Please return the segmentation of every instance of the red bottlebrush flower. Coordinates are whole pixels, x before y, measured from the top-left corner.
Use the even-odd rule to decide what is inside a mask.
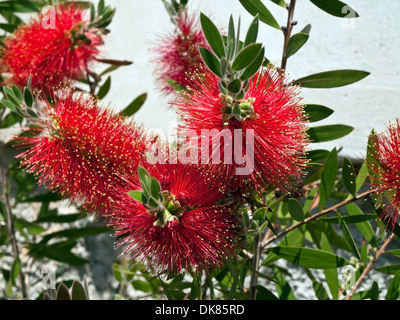
[[[36,176],[40,184],[45,184],[48,189],[59,193],[63,196],[83,205],[90,211],[107,211],[113,202],[109,191],[124,183],[124,176],[136,172],[139,162],[144,159],[144,152],[147,147],[147,140],[141,127],[125,122],[123,118],[110,110],[99,106],[98,100],[83,92],[75,92],[70,89],[64,89],[58,96],[54,95],[54,101],[50,102],[45,99],[39,102],[43,105],[42,115],[33,123],[39,128],[29,129],[22,135],[14,139],[17,148],[28,148],[17,157],[22,158],[21,166]]]
[[[158,40],[153,51],[156,57],[153,61],[155,65],[155,72],[157,76],[157,81],[161,88],[161,91],[168,95],[176,92],[175,86],[186,89],[187,85],[190,87],[193,81],[193,74],[202,69],[204,65],[199,52],[199,47],[203,47],[210,48],[204,36],[199,22],[195,19],[193,15],[184,10],[175,19],[176,27],[172,33],[164,36]]]
[[[374,150],[371,152],[372,158],[367,161],[370,175],[370,179],[377,195],[381,196],[381,203],[384,207],[383,213],[380,218],[383,220],[388,218],[393,229],[394,227],[399,215],[400,207],[400,123],[397,118],[396,124],[389,124],[389,125],[386,131],[373,135],[371,141],[371,145]]]
[[[119,246],[125,246],[124,253],[133,260],[139,261],[156,273],[180,273],[184,270],[189,271],[200,271],[205,269],[221,267],[226,260],[236,255],[236,251],[239,247],[240,224],[237,216],[231,209],[231,205],[216,205],[217,201],[221,199],[225,194],[218,189],[222,182],[216,183],[204,178],[201,169],[197,166],[177,164],[157,164],[148,166],[150,175],[159,181],[162,196],[158,206],[153,210],[127,195],[126,190],[119,192],[119,198],[115,203],[112,220],[112,224],[116,229],[116,236],[120,236]],[[131,189],[139,189],[136,182],[131,180]]]
[[[232,177],[232,187],[243,190],[254,189],[260,191],[271,186],[286,191],[292,191],[295,183],[301,176],[306,164],[305,151],[308,144],[306,118],[296,87],[287,85],[283,76],[271,68],[267,68],[256,74],[249,82],[249,87],[243,99],[239,101],[231,101],[230,97],[222,95],[218,86],[218,78],[209,71],[199,77],[195,88],[176,103],[183,129],[195,130],[206,143],[206,150],[205,154],[209,154],[208,163],[219,164],[213,167],[226,172],[228,178]],[[211,136],[219,138],[211,141]]]
[[[11,76],[7,81],[20,86],[25,86],[30,75],[32,75],[32,88],[49,89],[56,87],[61,83],[86,78],[86,73],[90,68],[90,64],[100,55],[99,46],[103,44],[102,36],[99,29],[89,28],[89,14],[82,8],[73,2],[54,6],[54,12],[50,12],[48,16],[41,14],[31,19],[28,23],[21,26],[10,36],[4,40],[5,46],[2,51],[2,63]],[[51,25],[45,24],[48,18]]]

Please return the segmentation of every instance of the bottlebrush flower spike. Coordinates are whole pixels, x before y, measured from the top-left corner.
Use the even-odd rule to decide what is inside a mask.
[[[143,189],[138,186],[137,178],[130,179],[131,190],[140,190],[144,191],[129,192],[133,198],[126,191],[120,191],[116,199],[111,221],[116,230],[116,236],[120,237],[118,246],[125,246],[124,253],[127,257],[141,262],[155,273],[180,273],[184,270],[189,271],[199,271],[211,268],[221,267],[226,260],[236,255],[236,251],[239,247],[240,224],[237,215],[231,209],[231,205],[216,205],[217,201],[224,197],[224,192],[220,192],[220,186],[223,181],[217,182],[204,178],[200,167],[188,164],[157,164],[149,166],[141,180]],[[151,185],[151,194],[156,191],[152,198],[145,190]],[[137,192],[142,192],[142,196],[138,196]],[[143,180],[149,183],[148,187]]]
[[[371,183],[371,186],[376,189],[376,193],[380,198],[380,203],[384,208],[383,213],[380,218],[383,220],[387,218],[393,229],[397,220],[398,220],[400,208],[400,123],[398,118],[395,124],[389,124],[386,131],[373,134],[370,141],[370,146],[373,150],[369,153],[370,157],[367,160]]]
[[[73,2],[53,6],[55,12],[50,12],[48,17],[42,14],[32,18],[29,22],[21,26],[10,36],[4,40],[5,47],[1,51],[2,62],[10,76],[6,81],[22,87],[27,84],[28,77],[32,74],[32,88],[45,89],[51,89],[71,80],[85,79],[88,71],[90,71],[91,65],[100,55],[99,47],[103,44],[102,29],[94,27],[89,27],[90,19],[88,12]],[[51,25],[46,25],[44,20],[50,18]]]
[[[113,201],[110,195],[110,190],[124,183],[124,176],[136,172],[139,162],[144,159],[144,152],[147,148],[147,139],[141,127],[134,124],[125,122],[123,118],[98,104],[98,100],[83,92],[76,92],[71,89],[66,88],[53,94],[53,102],[46,99],[38,100],[42,108],[41,115],[32,122],[35,126],[14,139],[15,147],[28,149],[17,157],[22,159],[21,166],[38,178],[39,183],[71,200],[83,205],[90,211],[102,212],[109,209]]]
[[[254,189],[260,191],[267,189],[271,186],[286,191],[292,191],[297,180],[301,177],[307,161],[305,154],[308,143],[306,117],[298,93],[298,88],[286,84],[285,78],[270,67],[262,69],[249,81],[248,88],[244,95],[243,99],[237,100],[221,93],[218,83],[219,78],[210,72],[200,75],[194,88],[176,103],[182,129],[196,130],[201,138],[197,140],[210,141],[206,146],[209,156],[208,163],[218,164],[213,169],[224,171],[228,179],[232,177],[231,182],[234,189]],[[216,152],[220,152],[220,156],[216,160],[212,159]],[[213,130],[218,140],[211,140]],[[222,138],[227,134],[229,140]]]
[[[162,36],[156,43],[153,50],[155,57],[153,61],[155,68],[156,79],[161,88],[161,92],[167,95],[171,95],[177,90],[185,89],[192,84],[194,73],[202,70],[203,62],[199,52],[199,47],[209,47],[199,23],[195,18],[193,14],[188,13],[187,9],[179,12],[177,16],[172,17],[175,22],[175,28],[172,33]]]

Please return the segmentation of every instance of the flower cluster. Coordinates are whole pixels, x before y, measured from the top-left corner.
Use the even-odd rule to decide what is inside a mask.
[[[203,69],[204,65],[203,61],[199,53],[199,47],[209,47],[200,26],[194,15],[189,13],[187,9],[180,12],[177,16],[172,18],[175,20],[175,28],[173,32],[162,37],[158,40],[154,47],[155,59],[154,57],[155,72],[157,76],[157,80],[162,92],[168,95],[175,93],[177,89],[185,89],[191,86],[193,81],[193,75]]]
[[[226,174],[226,178],[232,177],[232,187],[242,191],[254,189],[258,191],[266,190],[270,186],[286,191],[291,191],[305,169],[307,160],[305,155],[308,142],[306,117],[298,93],[298,88],[285,84],[285,78],[272,68],[263,68],[251,79],[248,89],[240,104],[241,117],[232,116],[232,110],[230,97],[221,95],[218,84],[218,77],[209,72],[199,76],[193,90],[184,95],[176,104],[183,128],[195,130],[201,135],[202,130],[208,132],[215,130],[222,133],[225,129],[232,134],[228,135],[235,138],[235,131],[239,133],[239,143],[232,143],[231,138],[228,143],[221,138],[217,143],[217,150],[221,150],[219,160],[222,166],[213,166],[217,170],[223,170]],[[215,148],[215,144],[210,139],[210,149]],[[237,174],[239,169],[243,170],[244,174]],[[228,163],[226,159],[226,152],[229,152]],[[215,153],[209,151],[210,157]],[[208,137],[203,137],[206,142]]]
[[[372,150],[371,154],[372,158],[368,162],[371,184],[374,189],[376,189],[376,194],[381,198],[381,202],[384,207],[383,216],[382,214],[381,219],[389,219],[392,229],[395,225],[400,211],[400,160],[399,156],[400,152],[400,123],[397,118],[395,125],[390,123],[386,131],[374,134],[371,143]]]
[[[6,71],[10,76],[7,81],[20,86],[26,85],[30,76],[32,77],[32,88],[50,89],[68,81],[85,79],[87,71],[90,71],[91,65],[100,55],[100,47],[103,43],[102,31],[96,28],[89,28],[89,17],[87,11],[74,2],[54,6],[54,17],[50,16],[54,25],[46,26],[44,13],[32,18],[30,22],[22,25],[10,36],[3,41],[5,45],[1,53],[1,62]]]
[[[106,108],[102,107],[96,99],[85,93],[66,88],[53,94],[53,99],[42,98],[38,102],[41,108],[42,116],[35,120],[35,127],[29,129],[14,140],[18,147],[28,149],[18,156],[22,161],[21,165],[25,167],[27,171],[35,174],[41,184],[45,184],[50,190],[56,191],[78,203],[83,203],[88,210],[100,212],[109,210],[112,200],[109,195],[112,189],[123,183],[123,177],[136,171],[138,165],[144,158],[142,150],[146,149],[147,139],[141,127],[132,123],[127,123],[121,116]]]
[[[236,254],[237,250],[240,246],[239,239],[241,224],[237,214],[233,212],[232,204],[216,205],[225,196],[221,187],[224,182],[205,178],[204,167],[192,165],[172,164],[168,163],[147,166],[152,180],[152,188],[155,180],[159,182],[159,189],[156,197],[139,201],[130,198],[126,192],[121,192],[117,195],[112,216],[113,220],[112,224],[116,227],[116,235],[121,237],[120,245],[126,245],[124,251],[130,257],[142,262],[154,272],[180,273],[184,270],[189,271],[198,271],[222,266],[223,262]],[[133,178],[128,183],[128,190],[146,189],[142,182],[142,187],[138,187],[138,181]]]

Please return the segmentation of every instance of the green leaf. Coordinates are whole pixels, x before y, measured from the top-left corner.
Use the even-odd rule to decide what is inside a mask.
[[[257,39],[259,26],[259,18],[257,14],[256,16],[251,23],[248,30],[245,38],[244,47],[246,47],[251,44],[255,43]]]
[[[158,199],[160,196],[161,188],[160,184],[156,178],[152,177],[151,180],[151,192],[152,196],[154,199]]]
[[[385,297],[386,300],[395,300],[399,299],[400,295],[400,271],[398,271],[395,275],[390,283],[386,294]]]
[[[389,250],[384,253],[389,254],[399,257],[400,257],[400,249],[392,249],[394,250]]]
[[[317,269],[321,269],[336,268],[344,266],[350,264],[347,260],[329,252],[324,251],[315,249],[300,247],[289,247],[277,246],[266,250],[272,252],[280,257],[290,262],[303,267]]]
[[[133,191],[129,191],[128,194],[129,196],[135,200],[136,200],[144,204],[146,204],[148,199],[145,195],[143,191],[135,190]]]
[[[21,91],[14,85],[12,85],[12,91],[20,104],[23,102],[23,97]]]
[[[354,18],[359,17],[358,13],[352,8],[346,4],[338,0],[310,0],[312,3],[322,10],[329,14],[337,17],[346,18]]]
[[[281,246],[296,246],[302,243],[302,242],[304,238],[304,232],[301,228],[297,228],[288,234],[278,245],[278,247]],[[271,252],[270,252],[265,259],[262,264],[263,265],[268,265],[275,261],[279,258],[275,253]]]
[[[289,212],[292,218],[297,221],[303,221],[305,217],[304,215],[303,208],[299,201],[296,199],[292,198],[288,200],[288,204]]]
[[[38,1],[25,0],[21,0],[15,1],[16,0],[12,1],[1,1],[0,4],[0,10],[5,9],[10,10],[14,12],[25,13],[34,12],[38,12],[42,9],[43,5],[43,4]]]
[[[303,77],[294,81],[293,84],[308,88],[332,88],[344,86],[354,83],[361,80],[371,73],[365,71],[344,69],[342,70],[338,70],[323,72]]]
[[[319,192],[320,196],[320,207],[323,208],[329,198],[336,181],[338,166],[337,151],[335,147],[329,154],[324,166],[321,179],[321,183]]]
[[[208,49],[203,47],[199,47],[199,51],[202,58],[204,62],[208,67],[211,71],[219,77],[222,78],[221,72],[220,69],[220,62],[218,58],[209,50]]]
[[[3,89],[6,96],[8,100],[14,104],[15,106],[19,106],[22,101],[21,101],[15,96],[14,91],[10,88],[4,86]]]
[[[367,241],[369,243],[375,248],[377,247],[377,241],[376,243],[375,233],[371,225],[368,221],[361,221],[356,223],[356,226]],[[355,218],[358,216],[362,215],[367,216],[355,203],[349,203],[349,204],[345,206],[348,213],[350,217],[348,218]]]
[[[10,24],[0,23],[0,29],[1,29],[7,32],[11,33],[15,32],[13,31],[19,26],[16,24]]]
[[[68,288],[66,287],[64,283],[60,283],[59,287],[58,287],[56,296],[56,300],[71,300],[71,299]]]
[[[110,228],[106,226],[91,226],[87,227],[77,228],[72,228],[54,232],[49,234],[44,235],[42,240],[41,243],[45,243],[51,239],[54,238],[64,238],[64,237],[68,238],[68,241],[72,241],[76,239],[88,236],[91,236],[107,232],[111,231],[110,230]]]
[[[279,24],[268,9],[267,8],[260,0],[239,0],[242,5],[251,15],[255,16],[258,14],[261,21],[270,26],[280,30],[281,28]]]
[[[218,29],[214,24],[205,14],[201,13],[200,16],[200,20],[203,32],[205,37],[211,48],[218,57],[221,58],[225,56],[225,50],[222,37]]]
[[[398,273],[400,270],[400,264],[394,264],[390,265],[387,265],[374,269],[385,274],[389,274],[393,275]]]
[[[249,45],[241,50],[235,58],[232,64],[232,71],[238,71],[243,69],[249,66],[258,56],[262,48],[262,44],[260,43],[255,43]]]
[[[358,260],[361,260],[361,256],[353,237],[346,223],[339,212],[339,211],[334,212],[336,213],[339,219],[339,225],[341,229],[343,237],[348,245],[351,252],[355,255]]]
[[[24,100],[26,105],[30,108],[32,107],[33,103],[33,96],[29,88],[25,88],[24,91]]]
[[[72,286],[72,290],[71,294],[72,296],[72,300],[87,300],[86,292],[80,282],[74,280]]]
[[[262,48],[258,55],[252,63],[245,69],[240,77],[241,80],[244,81],[250,78],[259,70],[262,65],[264,60],[265,49],[263,46]]]
[[[143,93],[136,98],[123,110],[122,110],[120,114],[126,117],[128,117],[134,115],[142,106],[146,100],[147,98],[147,93]]]
[[[296,297],[294,292],[289,283],[285,278],[280,270],[276,267],[274,269],[274,277],[276,289],[279,299],[282,300],[288,301],[289,300],[296,300]]]
[[[0,127],[1,128],[8,128],[14,125],[14,124],[22,122],[23,118],[18,114],[13,112],[10,112],[5,116],[1,122]]]
[[[329,141],[341,138],[351,133],[355,129],[352,127],[347,125],[337,124],[332,124],[334,125],[329,125],[310,127],[307,132],[309,136],[310,141],[314,143],[323,142]]]
[[[1,102],[3,105],[9,109],[14,112],[16,111],[16,106],[10,101],[6,99],[2,99]]]
[[[286,2],[283,0],[271,0],[271,1],[280,6],[284,8],[286,8]]]
[[[377,215],[375,214],[356,214],[358,215],[346,216],[342,216],[343,220],[348,224],[356,224],[367,221],[377,218]],[[340,222],[338,218],[336,217],[326,217],[328,218],[323,218],[319,220],[322,221],[330,223],[336,223],[336,224]]]
[[[242,86],[242,84],[240,80],[238,79],[234,79],[236,80],[232,80],[228,85],[228,89],[230,93],[236,94],[241,90]]]
[[[324,269],[325,278],[330,291],[332,296],[334,300],[338,300],[339,288],[338,272],[337,268],[333,268],[329,269]],[[328,252],[332,252],[332,248],[327,237],[323,232],[321,235],[321,249]]]
[[[279,300],[279,298],[274,295],[271,291],[264,287],[260,285],[257,285],[256,288],[257,291],[256,300]]]
[[[291,38],[289,40],[286,53],[286,58],[288,58],[294,55],[300,48],[304,46],[304,45],[307,41],[309,37],[309,35],[305,33],[298,33],[291,36]]]
[[[100,88],[97,94],[98,99],[100,100],[104,98],[108,93],[111,87],[111,76],[109,76],[104,83]]]
[[[305,113],[308,115],[308,121],[311,122],[315,122],[328,118],[335,111],[325,106],[320,105],[316,104],[306,104],[304,108]]]
[[[342,169],[343,180],[346,188],[350,193],[351,195],[355,196],[356,194],[356,175],[354,167],[351,161],[346,157],[344,157]]]

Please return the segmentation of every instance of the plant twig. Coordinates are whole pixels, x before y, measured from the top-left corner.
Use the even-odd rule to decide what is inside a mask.
[[[284,33],[284,45],[281,63],[281,67],[280,68],[282,73],[284,73],[286,68],[287,62],[287,50],[293,26],[297,23],[293,21],[294,12],[296,3],[296,0],[291,0],[289,5],[288,3],[287,5],[288,15],[287,23],[287,27],[282,27],[282,29]]]
[[[254,253],[252,259],[252,267],[253,271],[251,274],[249,290],[248,299],[251,300],[255,300],[257,291],[256,288],[258,281],[258,273],[260,265],[261,251],[262,251],[261,242],[261,235],[260,233],[255,236],[254,241]]]
[[[394,239],[395,235],[393,232],[385,241],[381,247],[377,252],[375,256],[370,262],[358,279],[354,286],[352,288],[350,292],[345,299],[346,300],[350,300],[362,282],[366,276],[372,269],[373,266],[382,254],[384,253],[386,248],[390,242]]]
[[[2,196],[4,200],[5,207],[7,219],[7,223],[8,233],[10,237],[14,259],[19,258],[19,249],[17,241],[16,236],[13,219],[11,206],[7,189],[7,185],[6,180],[7,179],[6,168],[3,160],[0,156],[0,166],[2,186]],[[27,294],[25,282],[25,277],[23,272],[21,268],[19,275],[21,290],[22,298],[27,298]]]
[[[269,238],[262,242],[262,247],[264,247],[275,240],[285,235],[303,225],[311,221],[313,221],[328,213],[348,204],[356,201],[365,198],[376,191],[376,189],[372,189],[363,193],[353,197],[354,198],[347,199],[329,208],[325,209],[314,215],[289,227],[274,236]]]

